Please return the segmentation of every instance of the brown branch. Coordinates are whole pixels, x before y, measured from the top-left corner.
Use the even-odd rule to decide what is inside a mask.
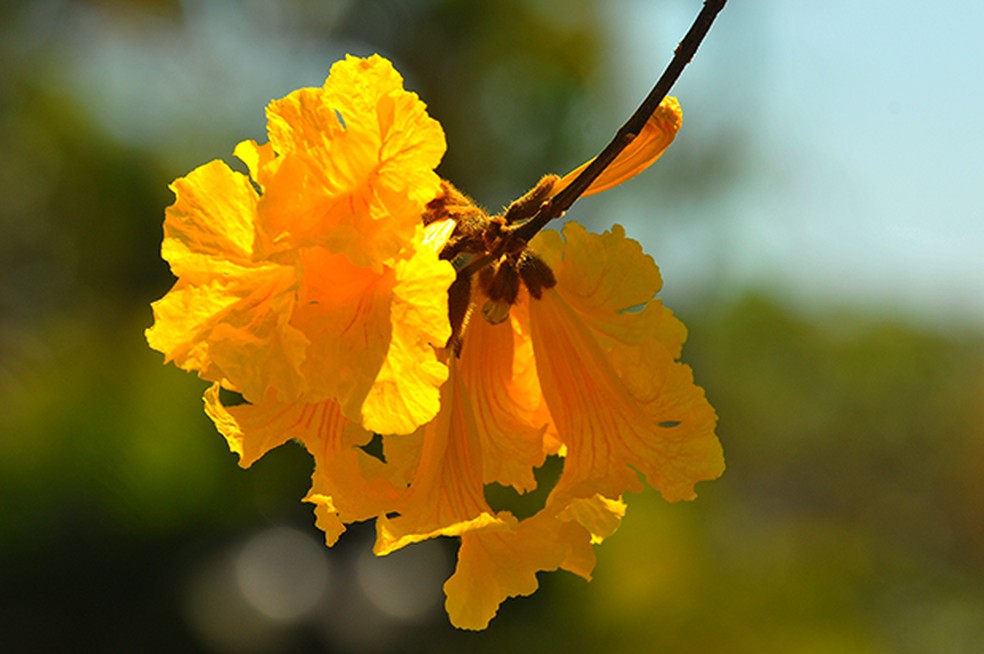
[[[704,5],[687,33],[677,47],[673,58],[651,91],[639,107],[618,131],[613,139],[591,163],[564,189],[541,206],[538,212],[529,220],[516,228],[511,236],[527,242],[550,221],[561,216],[585,191],[590,185],[636,137],[677,80],[686,66],[691,60],[727,0],[705,0]]]

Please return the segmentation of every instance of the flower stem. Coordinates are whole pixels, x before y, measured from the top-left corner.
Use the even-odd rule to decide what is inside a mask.
[[[590,185],[636,137],[689,63],[727,0],[705,0],[703,7],[686,34],[675,50],[674,56],[648,95],[632,115],[618,131],[613,139],[589,165],[565,188],[540,207],[536,214],[513,231],[511,236],[527,242],[550,221],[561,216],[584,192]]]

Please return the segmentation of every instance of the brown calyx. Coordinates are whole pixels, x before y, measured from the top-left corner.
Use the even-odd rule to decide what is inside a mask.
[[[483,317],[491,324],[498,324],[507,320],[511,308],[517,301],[521,284],[526,287],[532,299],[541,299],[543,290],[555,286],[556,280],[549,266],[529,248],[527,241],[515,235],[516,228],[536,214],[549,199],[558,176],[548,175],[541,179],[535,187],[508,206],[501,216],[490,216],[449,182],[442,180],[439,195],[427,205],[423,217],[424,224],[447,218],[455,220],[455,228],[439,256],[455,265],[458,274],[448,291],[449,319],[453,333],[446,346],[459,355],[462,344],[462,335],[469,319],[472,306],[473,276],[477,276],[477,290],[487,298],[482,308]]]

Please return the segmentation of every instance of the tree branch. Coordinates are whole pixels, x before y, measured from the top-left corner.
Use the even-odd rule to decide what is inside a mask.
[[[695,19],[689,30],[677,47],[673,58],[643,102],[619,130],[613,139],[591,163],[564,189],[542,205],[537,213],[526,222],[517,227],[511,235],[527,242],[550,221],[561,216],[585,191],[590,185],[638,135],[650,117],[670,90],[694,55],[718,14],[724,7],[727,0],[705,0],[703,8]]]

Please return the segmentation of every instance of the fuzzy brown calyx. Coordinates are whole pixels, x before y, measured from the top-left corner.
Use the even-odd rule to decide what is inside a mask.
[[[533,299],[541,299],[543,290],[555,286],[556,280],[548,265],[530,249],[526,241],[515,234],[517,226],[535,216],[549,199],[559,178],[555,175],[546,175],[528,192],[508,206],[501,216],[490,216],[449,182],[442,180],[439,194],[427,205],[423,218],[425,224],[448,218],[455,222],[454,230],[438,256],[451,262],[459,272],[448,292],[449,320],[453,333],[446,345],[456,353],[460,352],[463,334],[471,314],[473,302],[483,295],[482,315],[491,325],[505,322],[519,295],[520,287],[525,286]],[[471,279],[477,277],[477,286]]]

